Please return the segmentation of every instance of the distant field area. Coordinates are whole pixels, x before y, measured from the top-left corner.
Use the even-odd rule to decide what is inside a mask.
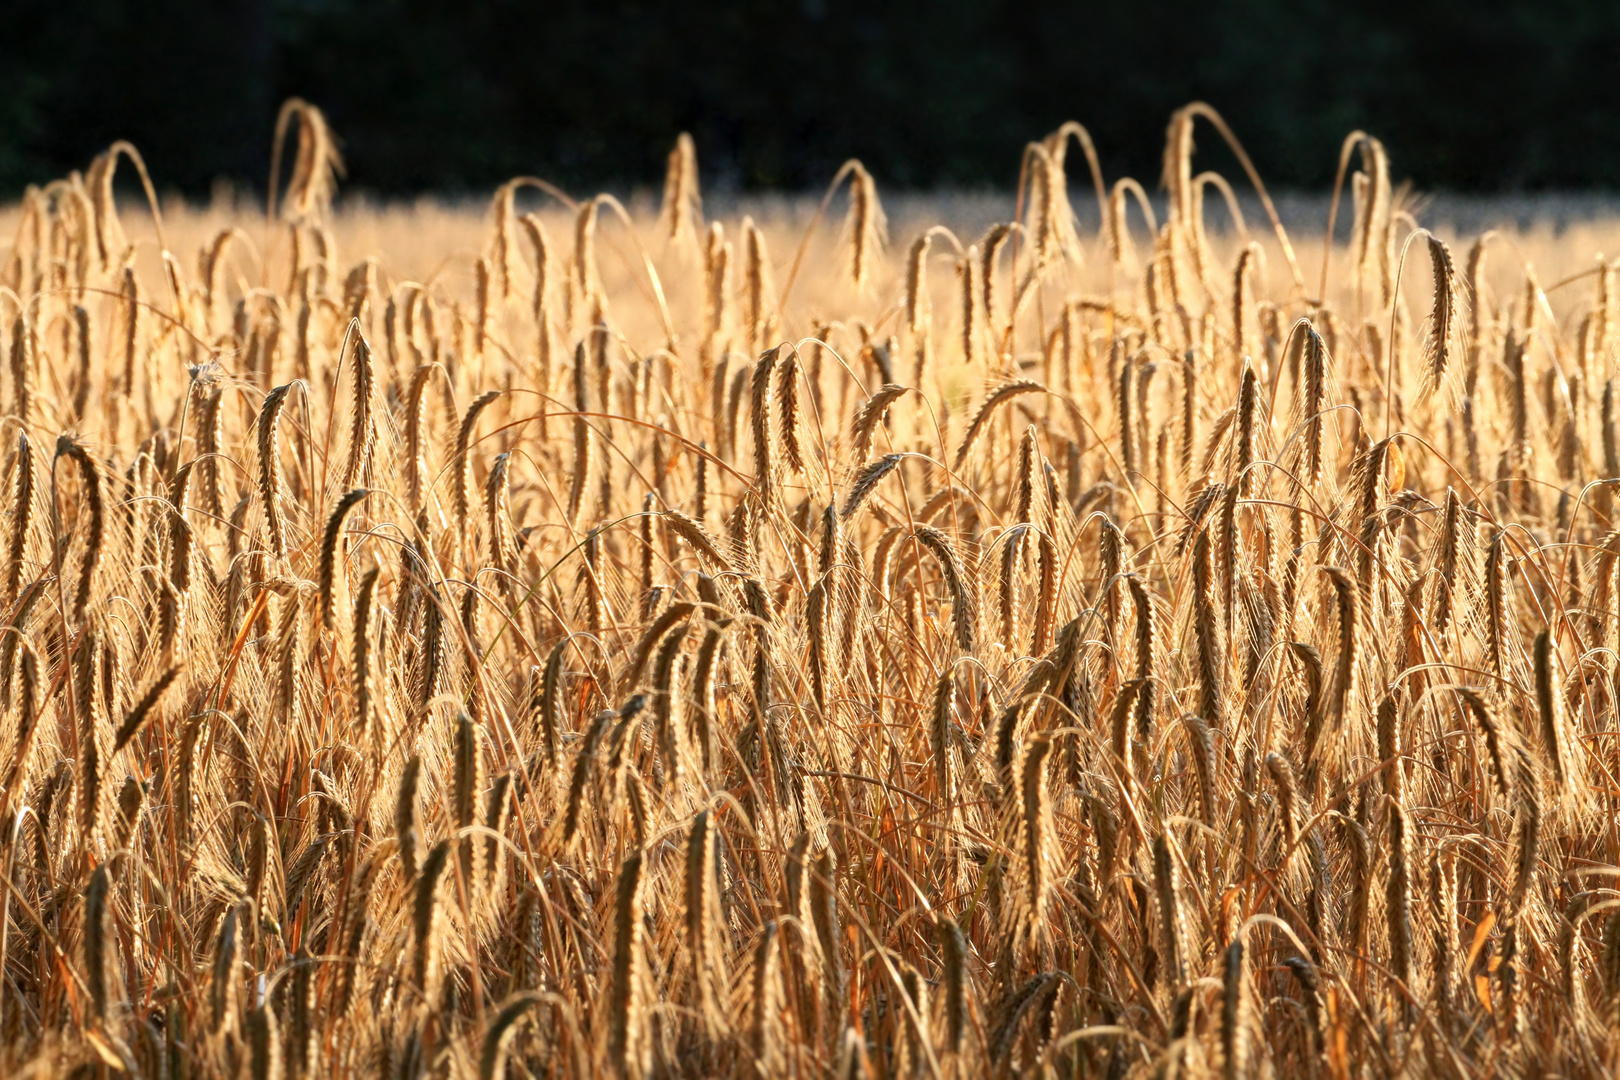
[[[1426,226],[1454,245],[1467,245],[1491,231],[1509,254],[1490,261],[1484,281],[1492,289],[1510,289],[1528,266],[1545,287],[1592,270],[1600,256],[1620,255],[1620,195],[1574,192],[1497,197],[1419,193],[1410,197],[1402,221]],[[370,258],[393,281],[433,281],[450,295],[473,297],[475,262],[487,244],[493,213],[487,201],[468,198],[377,201],[362,194],[339,202],[323,225],[335,240],[333,264]],[[901,256],[918,234],[938,224],[947,227],[965,244],[977,241],[1020,209],[1016,195],[976,192],[904,193],[884,197],[888,256],[873,264],[874,282],[853,300],[874,313],[900,300],[906,266]],[[260,198],[230,193],[209,203],[167,199],[162,212],[170,247],[181,261],[197,262],[223,229],[239,227],[244,242],[230,272],[250,284],[267,245],[271,262],[284,258],[282,229],[268,226]],[[786,272],[821,200],[815,195],[712,195],[698,213],[734,231],[745,217],[757,223],[766,239],[773,270]],[[1206,193],[1205,230],[1216,251],[1229,260],[1249,237],[1262,245],[1268,276],[1287,272],[1278,241],[1260,201],[1241,187],[1234,193],[1241,221],[1214,188]],[[1079,246],[1065,279],[1072,288],[1106,287],[1110,266],[1107,237],[1092,190],[1075,185],[1069,191]],[[1273,201],[1299,262],[1319,278],[1322,248],[1331,202],[1329,195],[1282,192]],[[159,248],[143,200],[119,197],[139,271],[158,283]],[[842,208],[807,240],[803,282],[832,267],[845,240],[840,230]],[[661,264],[672,253],[658,236],[659,200],[642,190],[622,198],[645,243]],[[614,226],[605,231],[605,274],[628,273],[638,258],[633,241]],[[524,192],[524,211],[533,211],[552,230],[565,235],[570,217],[555,198]],[[1346,195],[1336,216],[1334,265],[1354,256],[1354,209]],[[1132,274],[1143,269],[1142,248],[1153,243],[1147,220],[1133,199],[1125,217],[1133,248]],[[1554,311],[1582,313],[1591,305],[1587,290],[1562,287],[1548,297]],[[696,263],[675,258],[667,276],[670,288],[683,288],[702,270]],[[1158,225],[1168,210],[1165,193],[1153,184],[1144,193]],[[0,237],[14,237],[21,207],[0,208]],[[1430,286],[1418,274],[1408,286],[1422,295]]]

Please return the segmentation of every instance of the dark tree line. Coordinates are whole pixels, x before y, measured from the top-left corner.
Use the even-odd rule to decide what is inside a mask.
[[[386,193],[483,188],[516,173],[537,172],[569,184],[654,183],[675,133],[693,132],[707,181],[751,188],[816,186],[847,156],[862,157],[886,188],[1010,183],[1022,144],[1072,117],[1092,129],[1109,175],[1156,179],[1164,123],[1174,106],[1201,97],[1225,112],[1272,183],[1316,186],[1330,181],[1341,136],[1359,126],[1382,137],[1399,172],[1426,186],[1483,190],[1612,185],[1620,174],[1620,6],[1609,0],[1358,0],[1145,0],[1108,4],[996,0],[730,0],[611,0],[566,4],[519,0],[7,0],[0,4],[0,193],[79,167],[113,138],[131,138],[150,159],[160,183],[200,193],[219,175],[262,184],[276,103],[294,93],[321,104],[344,140],[353,184]]]

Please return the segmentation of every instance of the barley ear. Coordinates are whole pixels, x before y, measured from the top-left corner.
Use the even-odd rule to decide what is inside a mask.
[[[164,694],[181,673],[182,667],[177,665],[169,668],[161,674],[126,717],[115,738],[113,753],[117,754],[134,738],[154,712]]]
[[[81,473],[82,493],[88,517],[85,544],[78,583],[74,594],[73,617],[75,622],[82,622],[93,592],[95,574],[102,560],[105,530],[102,471],[100,467],[81,444],[72,437],[64,434],[57,439],[56,458],[67,456],[77,464]]]
[[[430,1002],[437,1000],[441,967],[443,921],[441,884],[451,853],[451,841],[447,839],[436,843],[424,862],[415,887],[413,914],[413,930],[415,949],[413,977],[417,990]]]
[[[280,420],[293,385],[289,383],[277,387],[268,394],[261,405],[257,426],[257,444],[259,463],[259,495],[263,505],[271,553],[278,559],[286,558],[288,541],[282,502],[288,497],[277,437]]]
[[[643,906],[644,857],[638,850],[623,862],[618,876],[614,912],[614,943],[611,998],[609,1004],[608,1053],[610,1066],[619,1076],[637,1076],[645,1073],[642,1032],[643,984],[645,973]]]
[[[1425,390],[1430,393],[1438,391],[1444,383],[1452,361],[1455,339],[1458,333],[1456,313],[1457,294],[1456,275],[1451,251],[1444,242],[1431,235],[1427,238],[1434,279],[1434,299],[1430,317],[1431,343],[1426,355],[1425,376]]]
[[[84,909],[84,956],[86,977],[96,1015],[101,1021],[106,1022],[114,986],[115,945],[112,934],[110,903],[110,881],[107,866],[104,862],[96,868],[85,894]]]
[[[499,1080],[506,1075],[506,1058],[511,1043],[517,1034],[519,1023],[531,1008],[545,1000],[545,994],[533,991],[519,992],[507,999],[487,1028],[483,1040],[479,1068],[479,1080]]]
[[[965,938],[957,923],[941,914],[937,919],[937,926],[943,960],[943,980],[945,988],[945,1002],[947,1046],[951,1053],[960,1053],[962,1041],[969,1022],[969,996],[971,992],[971,980],[967,968],[967,946]]]

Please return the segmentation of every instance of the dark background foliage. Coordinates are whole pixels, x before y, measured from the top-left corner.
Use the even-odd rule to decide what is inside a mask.
[[[485,188],[512,174],[537,173],[567,184],[655,184],[675,133],[693,132],[707,183],[746,188],[802,188],[822,183],[846,156],[860,156],[886,188],[1011,184],[1022,144],[1072,117],[1093,131],[1108,175],[1156,180],[1164,125],[1172,108],[1200,97],[1224,111],[1269,181],[1282,187],[1329,183],[1342,135],[1361,126],[1388,144],[1397,173],[1431,189],[1494,190],[1612,186],[1620,173],[1620,5],[1610,0],[1357,0],[1149,0],[1101,5],[1047,0],[730,0],[601,0],[576,5],[520,0],[0,0],[0,197],[84,164],[114,138],[129,138],[146,154],[160,185],[202,194],[219,175],[262,185],[276,104],[295,93],[323,106],[343,141],[353,185],[385,193]]]

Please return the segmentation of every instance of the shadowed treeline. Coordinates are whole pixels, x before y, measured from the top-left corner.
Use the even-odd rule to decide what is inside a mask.
[[[1183,0],[1110,6],[914,0],[879,6],[847,0],[689,4],[660,0],[605,4],[453,3],[442,0],[86,0],[82,3],[12,0],[0,15],[0,193],[81,167],[112,140],[127,137],[164,168],[158,182],[198,194],[218,175],[263,182],[274,102],[295,94],[320,103],[343,134],[354,186],[391,193],[476,189],[531,170],[575,186],[654,178],[674,133],[691,130],[710,186],[794,189],[816,184],[853,153],[888,187],[1006,186],[1023,142],[1071,117],[1091,127],[1110,176],[1156,177],[1164,115],[1184,101],[1202,97],[1242,122],[1261,171],[1281,186],[1326,186],[1345,130],[1376,130],[1404,171],[1424,187],[1484,190],[1608,185],[1620,170],[1620,84],[1598,77],[1620,58],[1620,7],[1595,0],[1561,0],[1533,5],[1451,0],[1345,5],[1258,0],[1212,5]]]

